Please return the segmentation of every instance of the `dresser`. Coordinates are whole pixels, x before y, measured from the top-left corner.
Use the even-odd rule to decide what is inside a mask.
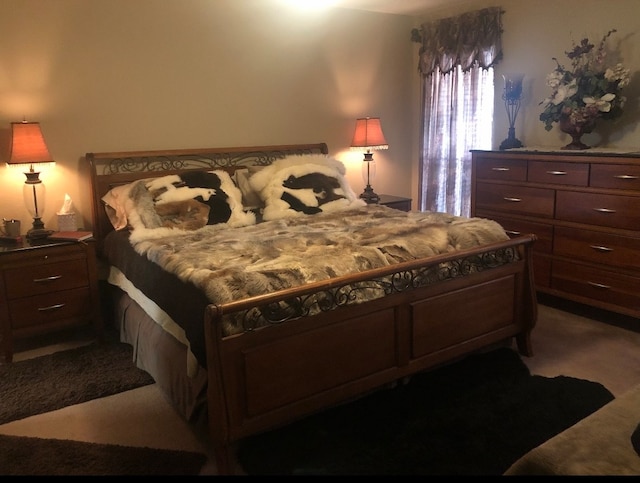
[[[14,340],[70,327],[92,323],[98,335],[102,335],[102,326],[95,249],[95,242],[91,240],[84,242],[54,241],[31,241],[25,240],[17,243],[0,245],[0,344],[7,362],[12,362]]]
[[[628,154],[590,150],[580,151],[487,151],[473,150],[472,155],[472,180],[471,215],[497,220],[511,236],[532,232],[539,238],[534,245],[533,256],[534,277],[537,291],[634,317],[640,317],[640,153]]]

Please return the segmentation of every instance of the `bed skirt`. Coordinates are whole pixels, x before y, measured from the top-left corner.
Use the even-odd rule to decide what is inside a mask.
[[[187,348],[150,318],[140,306],[124,292],[116,287],[111,287],[109,296],[112,298],[114,314],[112,319],[121,341],[133,346],[133,358],[137,366],[150,374],[161,389],[168,401],[185,420],[196,428],[207,428],[207,404],[206,400],[207,384],[207,371],[201,367],[193,377],[189,377],[185,363]],[[156,355],[163,354],[162,358]]]

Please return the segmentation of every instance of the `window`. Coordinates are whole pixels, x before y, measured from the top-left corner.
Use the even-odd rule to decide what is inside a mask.
[[[491,149],[494,102],[494,75],[493,68],[483,69],[476,64],[465,73],[459,65],[446,74],[441,74],[438,68],[429,78],[425,78],[423,84],[422,136],[421,140],[419,210],[441,211],[466,216],[470,215],[470,199],[471,149]]]
[[[470,193],[471,149],[490,149],[492,145],[494,90],[494,66],[502,56],[501,41],[501,8],[491,7],[457,16],[429,22],[412,31],[412,40],[421,43],[419,62],[419,69],[422,76],[422,128],[420,158],[420,181],[418,206],[420,210],[442,211],[465,216],[470,215]]]

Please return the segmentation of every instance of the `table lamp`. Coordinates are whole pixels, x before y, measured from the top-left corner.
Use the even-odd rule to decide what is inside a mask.
[[[12,128],[10,154],[8,164],[12,166],[20,165],[25,167],[26,180],[23,189],[24,202],[33,219],[33,225],[26,235],[28,239],[46,238],[52,232],[45,229],[42,219],[45,202],[45,187],[39,177],[40,172],[34,169],[35,165],[45,163],[50,164],[54,163],[45,142],[39,123],[23,121],[11,123]]]
[[[363,162],[363,178],[366,184],[364,191],[359,197],[367,203],[377,203],[380,197],[374,191],[371,185],[372,180],[375,178],[375,164],[371,150],[389,149],[381,128],[380,118],[375,118],[367,117],[357,119],[355,130],[351,145],[351,149],[358,150],[365,150]]]

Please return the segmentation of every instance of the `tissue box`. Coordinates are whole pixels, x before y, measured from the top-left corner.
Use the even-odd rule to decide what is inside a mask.
[[[58,231],[77,231],[78,228],[76,218],[76,213],[68,213],[66,214],[57,214]]]

